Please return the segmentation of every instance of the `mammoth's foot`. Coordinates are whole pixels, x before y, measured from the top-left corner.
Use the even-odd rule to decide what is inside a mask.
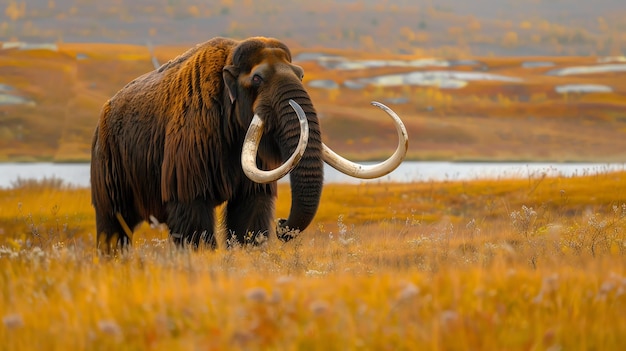
[[[129,236],[123,233],[122,234],[116,233],[110,234],[102,232],[97,235],[97,251],[100,256],[107,257],[115,257],[129,252],[132,242]]]
[[[289,228],[289,227],[285,225],[287,221],[288,220],[282,218],[278,220],[276,230],[277,237],[283,242],[287,242],[293,239],[299,235],[300,234],[300,230],[296,229]]]
[[[258,247],[263,246],[268,243],[268,235],[267,231],[258,231],[254,232],[250,231],[243,235],[239,235],[233,232],[230,233],[226,240],[226,244],[227,248],[231,248],[249,246],[254,246]]]
[[[191,248],[195,250],[202,249],[206,249],[213,250],[217,249],[217,243],[216,238],[213,232],[207,231],[206,230],[201,232],[193,232],[192,234],[186,235],[174,232],[170,232],[170,236],[176,247],[183,249],[184,248]]]

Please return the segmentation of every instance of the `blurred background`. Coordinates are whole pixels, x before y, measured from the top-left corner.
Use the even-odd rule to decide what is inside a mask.
[[[252,36],[271,36],[283,40],[293,50],[294,60],[306,70],[305,82],[321,116],[325,141],[337,151],[357,160],[375,160],[386,156],[393,150],[396,138],[393,126],[381,112],[369,106],[371,99],[380,101],[395,109],[405,121],[411,138],[409,159],[421,161],[626,162],[626,6],[622,0],[508,0],[436,1],[414,0],[379,1],[153,0],[1,0],[0,9],[0,162],[88,162],[92,135],[102,104],[127,82],[187,50],[191,46],[219,35],[241,39]]]
[[[311,1],[233,0],[207,1],[193,0],[113,0],[104,2],[93,0],[2,0],[3,13],[0,17],[0,38],[4,41],[23,41],[32,43],[85,42],[123,43],[143,45],[149,42],[159,45],[185,44],[192,45],[214,36],[222,36],[242,38],[260,35],[277,37],[303,47],[318,47],[380,52],[395,54],[418,54],[435,50],[439,53],[473,55],[620,55],[626,42],[626,7],[621,0],[584,1],[580,0],[477,0],[469,1],[447,0],[436,1],[416,0],[340,0],[336,1],[324,0]]]

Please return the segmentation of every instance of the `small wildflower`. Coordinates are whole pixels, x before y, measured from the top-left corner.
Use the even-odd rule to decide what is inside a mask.
[[[340,244],[346,246],[354,242],[354,238],[346,238],[340,237],[339,240]]]
[[[105,334],[116,337],[121,337],[122,333],[122,331],[120,327],[115,321],[109,320],[102,320],[98,322],[98,326],[99,330]]]
[[[22,244],[21,240],[16,240],[9,238],[8,237],[7,242],[10,246],[11,249],[16,252],[21,250]]]
[[[476,224],[476,223],[475,219],[471,219],[466,225],[466,229],[471,230],[475,228]]]
[[[289,276],[281,276],[276,279],[276,284],[280,285],[287,284],[293,281],[294,280],[293,277]]]
[[[398,301],[404,301],[414,297],[415,296],[419,294],[420,290],[417,286],[411,283],[407,283],[404,287],[399,293],[397,297]]]
[[[455,321],[459,318],[459,314],[457,312],[450,310],[443,310],[440,315],[440,319],[443,324],[447,324]]]
[[[615,297],[617,298],[622,296],[626,292],[626,288],[624,286],[620,286],[616,289],[615,293]]]
[[[322,276],[326,274],[326,272],[315,270],[309,270],[305,272],[306,276]]]
[[[329,304],[327,302],[320,300],[314,300],[310,305],[310,309],[313,314],[318,316],[321,315],[325,314],[330,308]]]
[[[3,323],[7,329],[16,329],[24,326],[24,323],[22,318],[21,315],[17,314],[11,314],[3,317],[2,322],[3,320]]]
[[[544,292],[548,292],[550,293],[554,292],[558,289],[559,285],[559,278],[557,274],[553,274],[553,275],[548,276],[543,279],[542,284],[541,290]]]
[[[247,344],[253,340],[254,338],[254,334],[248,331],[236,330],[232,336],[232,342],[238,345],[243,345]]]
[[[554,294],[558,290],[559,286],[559,276],[556,274],[554,274],[543,278],[541,289],[536,297],[532,299],[532,303],[538,304],[542,302],[545,295]]]
[[[264,233],[259,233],[254,239],[255,243],[258,245],[264,244],[268,242],[268,236]]]
[[[19,256],[19,252],[11,248],[4,246],[0,246],[0,257],[7,256],[5,257],[12,258],[10,259],[16,258]]]
[[[273,304],[277,304],[281,302],[282,300],[282,296],[280,292],[275,290],[275,291],[272,292],[272,295],[269,301],[269,302]]]
[[[45,254],[43,250],[40,247],[36,246],[32,248],[28,255],[30,259],[42,258],[46,255]]]
[[[532,207],[528,207],[523,205],[521,211],[514,211],[510,213],[510,217],[512,221],[513,226],[516,231],[527,236],[532,232],[534,228],[534,224],[537,218],[537,213]]]
[[[267,301],[267,293],[264,289],[260,287],[256,287],[256,288],[249,289],[246,293],[246,297],[251,301],[261,303]]]
[[[419,246],[423,244],[426,244],[431,241],[431,239],[425,236],[420,236],[420,237],[413,239],[407,241],[407,244],[415,246]]]
[[[156,248],[162,248],[170,241],[167,239],[152,238],[151,241],[152,245]]]
[[[63,242],[57,242],[52,245],[52,249],[55,251],[60,251],[64,249],[65,247],[65,243]]]
[[[611,281],[606,281],[601,285],[600,289],[600,293],[608,294],[609,293],[615,288],[615,284]]]

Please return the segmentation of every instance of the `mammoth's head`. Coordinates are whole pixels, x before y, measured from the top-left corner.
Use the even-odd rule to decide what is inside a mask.
[[[342,172],[360,178],[376,178],[389,173],[401,163],[408,148],[408,139],[405,127],[395,113],[382,104],[373,103],[385,111],[394,119],[400,140],[395,153],[388,160],[376,165],[362,165],[350,162],[338,155],[322,143],[318,118],[311,100],[302,83],[304,70],[291,62],[291,54],[286,45],[274,39],[262,38],[252,38],[241,42],[234,47],[223,70],[225,92],[234,106],[235,116],[231,116],[240,127],[248,130],[242,153],[242,166],[245,173],[252,181],[259,183],[272,182],[289,173],[292,192],[292,205],[289,218],[279,222],[278,234],[286,240],[291,230],[302,230],[308,226],[318,207],[323,180],[323,161]],[[261,170],[257,168],[257,149],[263,135],[270,150],[275,150],[283,165],[274,170]]]
[[[225,87],[232,103],[236,104],[238,121],[243,128],[247,128],[251,121],[254,114],[258,114],[264,121],[266,130],[272,130],[278,127],[277,119],[284,116],[277,116],[278,105],[285,103],[285,94],[292,90],[294,94],[291,98],[309,99],[301,94],[305,93],[302,83],[304,72],[302,68],[291,62],[291,53],[287,46],[278,40],[268,38],[256,37],[241,42],[232,50],[229,60],[230,64],[224,67],[223,72]]]

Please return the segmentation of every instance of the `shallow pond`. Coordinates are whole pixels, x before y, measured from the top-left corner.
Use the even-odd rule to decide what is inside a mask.
[[[349,183],[356,184],[364,182],[370,183],[385,182],[441,181],[450,180],[467,180],[489,178],[518,178],[541,177],[544,173],[549,176],[569,176],[593,174],[611,171],[626,170],[626,164],[618,163],[609,164],[593,163],[490,163],[468,162],[417,162],[409,161],[404,163],[389,175],[373,180],[360,180],[344,175],[328,166],[325,169],[325,183]],[[85,163],[60,164],[56,163],[0,163],[0,187],[5,188],[13,186],[17,179],[32,179],[57,178],[63,180],[67,184],[82,187],[89,187],[89,164]],[[281,181],[289,181],[288,177]]]

